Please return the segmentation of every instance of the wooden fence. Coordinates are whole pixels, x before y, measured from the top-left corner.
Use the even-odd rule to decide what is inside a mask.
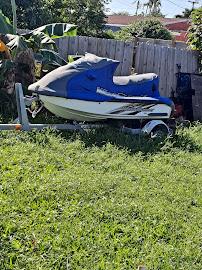
[[[159,75],[160,81],[160,90],[161,94],[166,96],[170,96],[172,89],[176,90],[176,82],[177,64],[181,66],[181,72],[196,73],[198,68],[198,55],[193,51],[189,50],[162,46],[146,43],[141,43],[136,47],[135,66],[135,71],[138,73],[148,73],[153,72]]]
[[[61,38],[56,41],[56,45],[58,46],[59,52],[62,57],[66,58],[67,54],[72,55],[83,55],[87,52],[95,54],[102,57],[106,57],[120,61],[120,64],[116,71],[116,75],[127,75],[131,73],[131,69],[133,64],[134,48],[134,42],[125,42],[116,40],[112,40],[90,37],[76,36],[78,37],[69,37]]]
[[[132,42],[127,42],[89,37],[76,36],[78,37],[67,37],[56,40],[60,55],[66,58],[68,54],[73,55],[78,54],[83,56],[86,52],[93,53],[99,56],[115,59],[120,61],[120,64],[116,72],[116,75],[130,75],[133,67],[136,73],[146,73],[153,72],[159,75],[160,79],[160,91],[163,96],[170,96],[171,91],[176,88],[176,80],[177,64],[181,65],[182,69],[182,72],[188,72],[193,73],[197,72],[198,66],[198,57],[196,53],[190,50],[186,49],[184,45],[175,44],[171,41],[167,41],[147,39],[136,39]],[[182,49],[183,45],[185,49]]]
[[[165,40],[159,39],[145,38],[141,38],[138,37],[134,38],[134,40],[135,44],[144,43],[157,45],[161,46],[177,48],[182,49],[187,49],[188,46],[185,42],[181,42],[173,40]]]

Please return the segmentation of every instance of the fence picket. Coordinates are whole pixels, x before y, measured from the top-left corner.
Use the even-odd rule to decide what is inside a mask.
[[[169,86],[170,92],[174,90],[175,90],[176,86],[175,70],[175,48],[172,48],[170,58],[170,62],[169,64],[170,68],[169,66],[170,71],[169,80]]]
[[[134,43],[125,43],[124,52],[123,60],[122,65],[121,75],[127,75],[131,73],[131,67],[133,63],[133,57],[131,57],[132,53],[134,49]]]
[[[110,57],[113,59],[115,59],[116,47],[116,41],[115,40],[111,40],[110,51]],[[133,51],[132,54],[133,56]]]
[[[159,50],[160,52],[159,47],[160,46],[154,45],[154,52],[153,67],[153,72],[157,74],[158,74],[158,70],[159,60],[160,59],[159,56]]]
[[[162,50],[161,48],[160,55],[160,67],[159,72],[160,84],[159,90],[161,94],[164,93],[165,90],[164,85],[165,75],[166,75],[164,71],[165,69],[165,56],[166,58],[165,50]]]
[[[135,63],[134,64],[135,68],[135,72],[138,72],[138,68],[140,64],[140,46],[137,46],[135,49]]]
[[[81,36],[79,40],[78,53],[81,55],[83,55],[87,52],[88,48],[88,38],[84,36]]]
[[[117,69],[115,74],[118,75],[123,75],[121,74],[122,70],[123,61],[124,53],[124,47],[125,43],[122,41],[117,41],[116,49],[115,58],[116,60],[120,61],[120,63]]]
[[[89,53],[96,54],[97,52],[98,39],[93,37],[89,37],[88,47],[88,51]]]
[[[155,50],[155,46],[152,44],[151,43],[149,47],[148,45],[149,51],[148,50],[147,68],[147,72],[153,72],[154,60],[155,60],[154,56]]]

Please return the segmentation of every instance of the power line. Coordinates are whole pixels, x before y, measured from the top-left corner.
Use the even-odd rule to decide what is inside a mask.
[[[116,0],[118,2],[123,6],[127,7],[131,6],[129,7],[134,7],[134,4],[138,3],[137,2],[137,0],[134,1],[133,4],[126,1]],[[164,0],[167,1],[176,6],[184,9],[184,7],[183,7],[178,4],[177,4],[171,0]]]
[[[171,3],[176,6],[181,8],[184,9],[186,7],[183,7],[178,4],[177,4],[174,2],[170,0],[165,0]]]
[[[137,6],[136,9],[136,14],[138,9],[139,11],[141,4],[142,6],[141,0],[135,0],[131,3],[130,3],[126,1],[116,0],[120,4],[124,7],[125,7],[125,9],[131,8],[130,7],[134,9],[135,12],[135,5]]]
[[[133,7],[135,6],[130,3],[126,1],[122,2],[121,0],[115,0],[118,2],[123,6],[126,8],[131,7],[132,7],[135,8]]]
[[[130,7],[134,9],[135,11],[135,4],[139,1],[135,0],[133,2],[133,4],[128,2],[129,1],[123,0],[124,1],[120,0],[115,0],[124,7],[126,8],[124,9],[129,9]],[[185,7],[178,4],[171,0],[164,0],[166,1],[177,7],[181,9],[185,9]],[[197,0],[193,1],[195,0],[191,1],[189,1],[193,3],[194,2],[193,6],[194,5],[199,3],[198,2]],[[202,1],[202,0],[199,0],[201,1]]]
[[[137,0],[133,2],[133,4],[127,2],[127,1],[115,0],[118,2],[127,9],[130,7],[133,7],[134,9],[134,5],[137,1]],[[178,4],[177,4],[171,0],[164,0],[168,2],[169,2],[174,5],[180,8],[184,9],[184,7],[183,7]]]

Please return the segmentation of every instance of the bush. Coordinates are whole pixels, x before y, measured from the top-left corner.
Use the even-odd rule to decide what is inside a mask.
[[[130,40],[134,37],[150,38],[157,39],[171,40],[172,39],[172,35],[171,34],[163,25],[158,19],[145,19],[147,20],[136,22],[124,28],[120,31],[114,34],[116,39],[126,40]]]
[[[192,49],[197,50],[200,52],[199,62],[200,68],[201,73],[202,71],[202,7],[193,11],[191,16],[192,22],[190,29],[189,27],[188,39],[190,46]]]

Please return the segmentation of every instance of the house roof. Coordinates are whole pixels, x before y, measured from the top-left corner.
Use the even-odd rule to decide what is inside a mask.
[[[174,18],[159,18],[159,19],[164,25],[167,28],[171,31],[187,31],[189,27],[190,23],[190,20],[188,19]],[[136,21],[146,20],[144,16],[136,16],[118,15],[109,15],[107,18],[107,24],[114,25],[119,25],[123,26],[128,25]]]

